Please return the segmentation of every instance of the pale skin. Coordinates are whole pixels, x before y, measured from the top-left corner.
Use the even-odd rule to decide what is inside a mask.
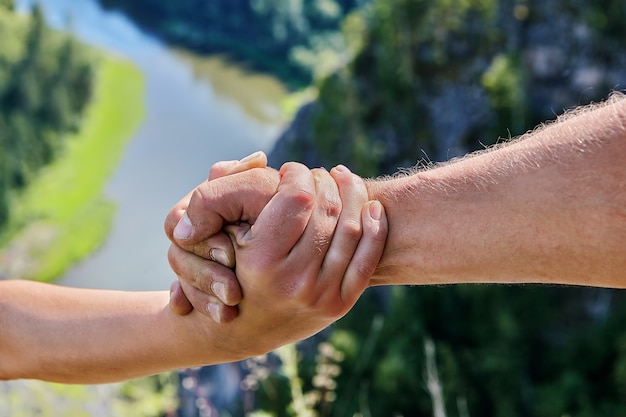
[[[368,285],[415,285],[469,283],[537,283],[626,288],[626,98],[616,94],[605,103],[579,109],[510,143],[437,167],[387,179],[365,181],[350,173],[354,181],[367,189],[368,199],[381,201],[390,226],[384,253]],[[190,278],[206,268],[207,262],[201,255],[208,250],[202,240],[221,228],[217,213],[246,210],[247,201],[266,201],[253,190],[243,190],[236,199],[217,200],[205,197],[216,191],[209,182],[199,186],[191,200],[171,212],[165,224],[171,240],[190,252],[175,249],[170,252],[170,262],[179,275],[183,289],[196,309],[203,309],[207,302],[201,283]],[[255,294],[254,271],[239,267],[240,260],[246,263],[253,257],[266,278],[263,282],[280,282],[280,271],[267,265],[277,261],[261,251],[244,238],[246,231],[229,228],[236,250],[237,276],[244,292],[244,299]],[[187,208],[187,220],[180,222],[179,233],[172,232],[182,216],[183,208]],[[192,254],[194,245],[205,248]]]
[[[100,382],[123,379],[179,367],[231,361],[261,353],[316,332],[347,312],[367,285],[412,284],[446,284],[462,282],[509,283],[551,283],[626,288],[626,123],[626,101],[619,96],[607,104],[541,129],[512,144],[427,171],[383,181],[365,182],[341,168],[331,171],[336,186],[320,170],[310,174],[294,164],[287,167],[291,180],[278,189],[280,177],[270,169],[256,169],[203,184],[172,210],[166,222],[166,233],[181,246],[171,246],[170,262],[182,281],[174,287],[171,308],[164,308],[168,293],[127,293],[69,289],[24,282],[3,282],[0,294],[0,355],[0,378],[36,378],[67,382]],[[205,239],[225,227],[236,244],[236,269],[241,288],[226,279],[228,271],[205,259],[215,248],[228,249],[223,235]],[[212,291],[215,282],[225,283],[221,301]],[[389,222],[388,238],[382,258],[378,260],[387,229],[385,213]],[[174,238],[174,230],[186,211],[189,221],[183,221]],[[204,314],[213,315],[222,325],[206,319]],[[243,294],[238,311],[232,308]],[[196,309],[192,311],[181,289]],[[233,253],[225,253],[229,263]]]
[[[244,176],[261,172],[276,195],[269,207],[278,211],[295,209],[309,215],[278,220],[266,215],[255,223],[259,230],[283,228],[289,232],[264,245],[265,249],[278,254],[291,253],[288,265],[296,264],[308,273],[307,287],[297,288],[289,282],[302,283],[301,277],[283,275],[284,294],[274,294],[265,290],[258,291],[269,298],[261,300],[251,295],[241,305],[238,319],[234,320],[242,294],[233,272],[213,261],[197,278],[210,277],[210,282],[223,284],[217,295],[205,287],[212,305],[218,306],[216,321],[206,319],[207,310],[190,311],[177,284],[168,292],[129,292],[80,289],[23,281],[0,281],[0,379],[26,378],[69,383],[99,383],[123,380],[178,368],[230,362],[260,354],[320,330],[349,310],[364,289],[382,253],[387,229],[384,214],[379,203],[368,202],[365,190],[353,190],[351,181],[335,183],[327,172],[287,168],[280,177],[277,171],[265,168],[264,155],[257,155],[251,160],[219,164],[211,170],[211,180],[217,180],[221,175]],[[205,242],[210,247],[219,247],[224,251],[219,260],[228,264],[233,258],[232,248],[225,235],[217,235]],[[299,315],[300,334],[295,335],[286,330],[294,324],[277,325],[286,311]],[[354,195],[342,209],[339,193]],[[338,222],[358,224],[355,231],[336,226]],[[370,215],[372,206],[380,208],[375,219]],[[319,251],[316,257],[309,256],[312,247]],[[317,190],[315,182],[325,185]],[[264,308],[269,301],[273,309]],[[259,276],[259,282],[267,277]]]
[[[255,169],[206,183],[194,191],[189,203],[199,204],[204,214],[202,226],[213,234],[225,229],[235,244],[237,276],[243,296],[238,306],[237,319],[224,325],[226,329],[222,334],[234,355],[244,353],[248,356],[266,353],[284,344],[306,338],[325,328],[349,311],[366,287],[382,253],[387,232],[387,225],[383,207],[377,201],[368,201],[364,183],[345,169],[337,168],[328,173],[324,170],[310,170],[301,164],[287,163],[279,172],[271,169]],[[183,278],[172,300],[172,308],[182,314],[194,306],[195,310],[219,319],[211,309],[215,297],[202,292],[212,288],[211,277],[205,273],[212,262],[192,253],[209,254],[212,246],[204,241],[186,240],[181,247],[172,244],[169,254],[172,269]],[[192,214],[198,207],[189,206],[186,198],[172,210],[166,221],[166,231],[172,240],[175,233],[179,236],[192,226],[185,221],[184,213]],[[317,204],[313,205],[312,196],[316,196]],[[207,212],[206,207],[213,207],[215,211]],[[336,279],[343,270],[343,279]],[[335,236],[331,242],[325,236]],[[174,231],[179,220],[182,224]],[[185,304],[188,297],[192,305]]]
[[[442,167],[395,179],[368,183],[369,197],[380,201],[386,208],[390,230],[385,251],[371,284],[530,283],[562,284],[620,288],[626,288],[626,98],[617,95],[606,104],[585,109],[527,135],[514,143]]]

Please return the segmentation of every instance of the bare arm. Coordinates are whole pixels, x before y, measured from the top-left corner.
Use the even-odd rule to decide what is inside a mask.
[[[183,367],[201,365],[241,359],[245,354],[227,356],[214,334],[225,329],[206,324],[207,320],[195,312],[178,285],[173,285],[171,294],[164,292],[135,292],[84,290],[24,281],[0,281],[0,379],[28,378],[64,382],[87,383],[117,381]],[[203,277],[210,285],[205,289],[206,294],[219,309],[220,315],[214,319],[223,323],[232,321],[237,313],[236,305],[241,299],[241,290],[233,271],[234,253],[230,239],[222,232],[206,240],[206,246],[220,249],[222,254],[215,257],[223,266],[216,262],[206,262],[196,276]],[[215,164],[210,171],[209,180],[254,168],[266,166],[265,154],[256,153],[239,161],[225,161]],[[174,207],[175,211],[184,211],[190,195]]]
[[[590,109],[582,109],[532,133],[513,143],[410,176],[368,183],[369,197],[381,201],[385,207],[389,223],[389,233],[385,251],[371,285],[394,284],[442,284],[468,282],[503,283],[555,283],[626,288],[626,99],[616,96],[603,105]]]
[[[169,298],[168,292],[127,292],[78,289],[26,281],[0,281],[0,379],[24,378],[73,383],[98,383],[116,381],[152,374],[181,367],[220,362],[229,359],[220,353],[220,346],[210,334],[211,326],[205,318],[193,313],[183,317],[175,314],[167,307]]]
[[[0,281],[0,379],[24,378],[73,383],[97,383],[121,380],[178,368],[230,362],[265,353],[287,343],[309,336],[327,326],[347,311],[366,287],[383,250],[387,227],[382,206],[376,202],[368,202],[364,184],[345,171],[335,173],[336,184],[327,172],[313,173],[303,167],[295,165],[279,173],[273,170],[256,169],[209,184],[208,191],[232,193],[230,185],[244,177],[252,194],[269,199],[268,212],[234,214],[236,219],[252,220],[261,217],[254,225],[239,222],[229,226],[237,237],[245,295],[241,303],[238,318],[224,321],[222,315],[212,315],[218,322],[206,318],[208,306],[216,302],[206,271],[213,262],[174,246],[170,252],[171,264],[180,275],[189,275],[190,283],[181,281],[191,302],[197,308],[184,315],[176,314],[187,310],[179,292],[173,295],[180,300],[173,308],[168,306],[168,292],[127,292],[77,289],[27,281]],[[210,193],[206,197],[215,198],[220,207],[241,208],[239,196],[229,203]],[[210,240],[188,246],[206,255],[214,241]],[[191,199],[187,210],[193,215],[206,201]],[[345,193],[347,203],[341,211],[339,195]],[[180,218],[181,212],[177,206],[171,215]],[[265,260],[255,255],[269,251]],[[192,286],[199,283],[204,292]],[[261,182],[247,183],[254,178]]]

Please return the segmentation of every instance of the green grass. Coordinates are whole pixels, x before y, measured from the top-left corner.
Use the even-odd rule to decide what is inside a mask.
[[[178,403],[177,393],[178,377],[174,372],[170,372],[120,383],[97,385],[58,384],[35,380],[21,380],[1,382],[2,398],[0,402],[0,415],[15,417],[55,417],[60,416],[83,417],[93,417],[97,415],[144,417],[153,417],[172,414],[176,410]]]
[[[143,76],[131,63],[115,57],[106,56],[99,63],[93,100],[87,111],[79,132],[69,139],[63,154],[52,164],[44,169],[39,177],[22,193],[12,201],[11,216],[4,238],[4,253],[23,258],[21,264],[29,265],[18,270],[17,275],[8,277],[52,281],[69,267],[95,250],[104,240],[110,228],[115,210],[114,205],[102,196],[103,189],[118,163],[128,141],[143,119]]]

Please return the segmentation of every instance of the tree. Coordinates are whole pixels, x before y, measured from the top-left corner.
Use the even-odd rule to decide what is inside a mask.
[[[63,146],[63,140],[67,132],[74,130],[78,127],[80,117],[90,97],[93,70],[91,62],[83,47],[67,36],[54,32],[46,27],[41,8],[35,5],[29,20],[15,19],[12,9],[0,9],[0,31],[13,34],[6,48],[0,51],[0,78],[3,82],[0,86],[0,158],[2,165],[0,172],[0,227],[7,221],[9,196],[11,191],[26,186],[42,167],[52,161]]]
[[[371,6],[351,15],[349,24],[364,28],[358,31],[362,41],[349,40],[350,44],[363,45],[347,65],[319,82],[319,93],[311,123],[314,140],[321,159],[327,164],[346,163],[363,176],[394,172],[398,166],[413,165],[427,155],[439,160],[450,156],[447,149],[441,150],[438,140],[439,130],[433,120],[433,96],[445,95],[452,84],[464,83],[471,87],[480,76],[481,66],[467,68],[467,60],[487,60],[500,43],[497,33],[495,3],[491,0],[469,2],[460,0],[438,1],[425,1],[396,0],[392,1],[374,1]],[[296,144],[289,155],[293,159],[306,159]],[[348,25],[345,37],[354,37]],[[452,138],[460,142],[467,138]]]
[[[314,134],[306,146],[296,140],[288,144],[292,153],[287,159],[303,159],[304,152],[318,151],[322,166],[345,163],[363,176],[394,172],[400,167],[414,165],[422,150],[429,155],[438,155],[437,149],[458,142],[466,151],[482,147],[499,136],[518,135],[570,107],[608,95],[607,83],[623,88],[623,25],[614,25],[625,10],[623,1],[606,1],[600,6],[586,2],[399,0],[374,2],[368,13],[357,16],[363,23],[362,46],[347,65],[319,82],[319,98],[309,105]],[[447,412],[451,415],[510,416],[608,416],[625,414],[626,346],[623,327],[626,311],[622,291],[584,288],[455,285],[446,287],[395,288],[387,293],[375,288],[361,298],[355,309],[337,324],[329,340],[346,355],[337,383],[333,415],[432,415],[432,401],[425,388],[423,372],[427,359],[420,347],[431,338],[438,348],[435,357]],[[605,68],[598,84],[580,86],[577,76],[595,68]],[[578,28],[577,36],[562,36],[561,28]],[[546,58],[546,45],[549,59],[561,53],[559,65]],[[451,132],[456,134],[452,142],[443,142]]]

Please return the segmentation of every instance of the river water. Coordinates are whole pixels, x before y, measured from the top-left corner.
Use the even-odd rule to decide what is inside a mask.
[[[145,79],[145,119],[128,146],[122,160],[108,184],[105,194],[117,204],[117,212],[109,237],[99,250],[67,272],[61,283],[74,286],[131,290],[167,289],[175,277],[168,266],[166,255],[169,244],[163,232],[163,220],[172,205],[205,178],[211,165],[219,160],[238,159],[257,150],[270,150],[282,127],[278,102],[287,93],[280,83],[271,77],[249,73],[219,57],[201,57],[165,46],[161,42],[142,32],[128,19],[120,13],[103,10],[94,0],[38,0],[48,21],[52,26],[73,32],[84,42],[123,56],[131,61],[143,72]],[[18,10],[28,10],[33,2],[29,0],[17,0]]]

